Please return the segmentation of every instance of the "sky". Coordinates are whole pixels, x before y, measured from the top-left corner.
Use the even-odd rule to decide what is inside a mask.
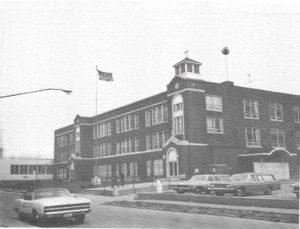
[[[223,1],[129,0],[41,1],[31,1],[1,0],[0,5],[1,9],[0,28],[0,96],[48,88],[60,88],[74,91],[70,95],[57,91],[48,91],[0,99],[0,145],[4,150],[4,157],[30,157],[53,158],[54,146],[54,130],[72,124],[76,115],[87,116],[94,116],[96,112],[96,87],[98,100],[97,111],[101,113],[165,91],[167,85],[174,76],[173,65],[186,57],[184,51],[189,50],[188,57],[202,63],[201,70],[201,79],[218,83],[226,80],[225,56],[220,52],[225,45],[231,50],[227,58],[229,76],[228,80],[233,81],[235,85],[300,95],[300,1]],[[114,82],[97,81],[96,65],[102,71],[113,73]]]

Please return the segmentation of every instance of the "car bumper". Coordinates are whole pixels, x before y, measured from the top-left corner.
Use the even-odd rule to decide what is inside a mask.
[[[70,212],[62,212],[48,213],[40,214],[39,217],[41,219],[45,219],[62,218],[72,218],[80,215],[84,215],[89,213],[90,211],[91,213],[91,209],[87,209],[89,210],[80,211]]]

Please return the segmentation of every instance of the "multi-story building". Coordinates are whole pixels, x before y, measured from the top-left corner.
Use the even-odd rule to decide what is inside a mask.
[[[232,174],[237,172],[256,171],[263,171],[272,173],[280,179],[288,179],[299,175],[300,129],[300,96],[288,94],[236,86],[230,81],[219,83],[204,81],[200,76],[200,69],[201,63],[187,58],[174,65],[175,71],[175,76],[169,83],[165,91],[161,93],[133,103],[92,117],[81,117],[77,115],[73,124],[59,129],[55,131],[55,141],[54,164],[56,179],[67,179],[86,180],[96,176],[110,178],[114,172],[122,171],[127,179],[138,178],[144,180],[155,177],[190,177],[196,168],[202,173],[209,173],[213,171]]]

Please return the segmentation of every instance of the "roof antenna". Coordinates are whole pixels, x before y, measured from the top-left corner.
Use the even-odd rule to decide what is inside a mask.
[[[230,80],[229,79],[229,74],[228,63],[228,59],[227,55],[229,54],[229,49],[228,47],[224,47],[222,50],[222,53],[225,57],[225,62],[226,76],[226,81]]]

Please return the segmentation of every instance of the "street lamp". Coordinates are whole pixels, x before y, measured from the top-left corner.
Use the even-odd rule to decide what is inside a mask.
[[[61,89],[57,88],[45,88],[47,89],[42,89],[33,91],[18,93],[9,95],[1,96],[0,95],[0,99],[3,98],[11,97],[21,95],[34,93],[46,91],[52,90],[57,91],[61,91],[69,95],[70,94],[73,92],[70,90]]]

